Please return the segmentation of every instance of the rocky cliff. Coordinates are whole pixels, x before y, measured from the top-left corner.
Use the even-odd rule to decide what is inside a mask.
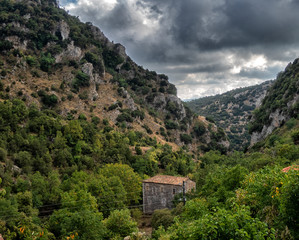
[[[43,0],[37,1],[23,0],[21,1],[1,1],[0,12],[0,38],[1,90],[0,95],[1,99],[20,98],[28,105],[34,104],[41,108],[48,108],[60,114],[68,119],[74,119],[83,114],[87,119],[99,118],[101,120],[108,120],[111,125],[123,131],[135,130],[147,134],[151,138],[163,143],[167,142],[175,147],[185,147],[196,152],[198,145],[204,145],[203,149],[218,148],[225,149],[225,135],[219,132],[216,126],[209,127],[193,116],[193,114],[176,95],[176,87],[169,82],[167,76],[143,68],[132,61],[121,44],[114,44],[96,27],[89,23],[82,23],[75,17],[69,15],[57,6],[56,1]],[[195,132],[198,123],[206,127],[205,134],[199,136]]]
[[[263,99],[262,104],[254,113],[252,122],[250,124],[249,130],[252,135],[251,138],[251,146],[264,139],[269,135],[277,128],[283,126],[290,118],[298,119],[299,109],[299,59],[296,59],[294,62],[289,64],[284,71],[279,73],[276,80],[267,93],[265,98]]]

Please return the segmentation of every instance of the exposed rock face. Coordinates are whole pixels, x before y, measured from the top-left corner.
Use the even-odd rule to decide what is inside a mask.
[[[93,64],[89,63],[85,63],[82,67],[82,71],[90,77],[91,90],[89,95],[90,100],[94,100],[98,98],[98,94],[96,88],[97,84],[99,84],[104,83],[103,79],[101,79],[100,75],[98,73],[94,73],[94,71]]]
[[[65,21],[62,20],[59,25],[58,28],[58,29],[60,32],[62,39],[63,40],[69,39],[68,38],[70,33],[70,29],[68,25]]]
[[[104,43],[105,43],[108,48],[113,48],[114,44],[110,41],[109,40],[100,29],[96,27],[91,25],[90,28],[93,35],[95,39],[100,41]]]
[[[285,115],[283,113],[280,109],[277,109],[275,112],[270,114],[271,123],[268,127],[264,125],[262,130],[259,134],[259,132],[253,132],[251,138],[251,142],[250,144],[251,146],[260,141],[264,139],[270,134],[272,133],[274,129],[281,126],[286,120],[288,117]]]
[[[157,93],[152,103],[153,107],[162,111],[165,112],[167,111],[166,107],[169,102],[171,102],[175,104],[177,111],[176,110],[177,117],[180,121],[181,120],[185,117],[186,117],[186,111],[184,106],[182,102],[177,96],[173,95],[168,95],[161,93]]]
[[[262,104],[255,112],[251,123],[250,130],[252,134],[251,142],[251,146],[260,141],[263,140],[275,130],[275,129],[280,127],[291,118],[296,118],[299,113],[299,80],[298,76],[299,68],[299,58],[294,60],[294,62],[288,64],[284,71],[280,72],[277,76],[276,80],[272,86],[268,91],[264,99]]]
[[[125,99],[123,102],[127,105],[129,109],[133,111],[137,109],[137,107],[133,99],[128,92],[128,91],[123,89],[123,96]]]
[[[271,121],[270,125],[266,126],[265,124],[261,132],[253,132],[251,137],[251,141],[250,145],[252,146],[256,143],[262,140],[263,140],[269,135],[277,128],[283,125],[286,121],[290,119],[290,116],[285,112],[279,109],[276,109],[276,111],[272,113],[271,113],[269,118]],[[290,108],[296,104],[299,100],[299,95],[297,94],[296,94],[293,100],[286,104]]]
[[[175,103],[178,109],[179,120],[182,120],[185,116],[186,118],[186,110],[182,102],[177,96],[173,95],[168,95],[167,98],[168,101]]]
[[[9,36],[4,39],[11,42],[12,42],[14,48],[17,49],[26,50],[27,48],[28,40],[21,41],[21,39],[17,36]]]
[[[80,47],[74,46],[74,42],[73,41],[67,46],[67,50],[65,50],[61,53],[55,56],[55,59],[56,63],[59,63],[63,61],[63,59],[74,60],[75,60],[79,61],[83,56],[83,55],[82,51]]]
[[[124,46],[120,44],[116,44],[115,47],[116,52],[124,59],[127,59],[127,56],[126,51]]]

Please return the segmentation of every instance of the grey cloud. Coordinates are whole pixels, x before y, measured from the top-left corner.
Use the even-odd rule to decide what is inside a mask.
[[[71,9],[71,14],[79,15],[82,20],[92,22],[97,26],[113,41],[122,43],[126,48],[129,56],[139,64],[145,67],[170,76],[170,80],[177,85],[182,95],[189,95],[188,91],[197,91],[201,94],[216,93],[223,89],[234,87],[248,86],[257,82],[274,78],[283,66],[298,56],[299,50],[299,21],[298,17],[299,7],[299,0],[212,0],[130,0],[118,0],[113,9],[107,11],[101,7],[101,0],[78,0],[79,7]],[[265,56],[268,65],[266,69],[259,69],[242,67],[253,57],[251,56]],[[234,66],[242,68],[239,74],[232,74],[231,70]],[[235,60],[231,62],[227,61],[230,54]],[[190,79],[190,74],[195,74],[198,79]],[[210,89],[211,85],[215,85],[214,91]],[[151,23],[144,25],[144,20]],[[89,2],[97,4],[91,6]]]

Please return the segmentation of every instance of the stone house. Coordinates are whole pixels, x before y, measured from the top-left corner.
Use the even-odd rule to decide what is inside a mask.
[[[143,181],[143,213],[153,213],[157,209],[171,208],[173,199],[175,195],[179,193],[183,193],[183,182],[185,186],[185,191],[186,193],[196,188],[196,183],[192,181],[186,177],[179,177],[164,175],[157,175],[153,177]]]

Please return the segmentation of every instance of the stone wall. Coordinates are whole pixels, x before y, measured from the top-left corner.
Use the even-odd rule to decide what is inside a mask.
[[[157,209],[171,208],[172,206],[172,199],[173,201],[175,195],[183,192],[183,187],[178,185],[163,184],[155,183],[143,183],[143,212],[146,213],[152,213]]]

